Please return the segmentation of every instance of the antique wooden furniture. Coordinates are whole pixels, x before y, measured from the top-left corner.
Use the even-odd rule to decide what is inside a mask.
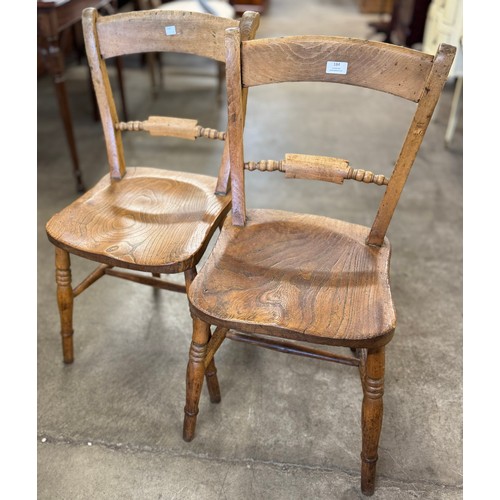
[[[463,0],[432,0],[427,11],[427,18],[425,24],[425,29],[423,37],[422,50],[428,53],[433,53],[440,43],[447,43],[457,47],[457,53],[453,64],[449,74],[449,79],[454,79],[454,90],[448,122],[447,128],[445,134],[445,144],[447,148],[451,147],[452,142],[461,110],[461,104],[463,97]]]
[[[71,157],[74,175],[79,193],[85,190],[83,183],[78,152],[74,135],[72,118],[68,100],[65,82],[65,66],[64,55],[60,45],[60,36],[62,32],[81,22],[82,10],[88,7],[105,10],[110,13],[114,13],[114,0],[63,0],[43,1],[39,0],[37,6],[38,51],[44,64],[54,83],[58,104]],[[121,94],[121,102],[124,115],[126,120],[126,106],[123,86],[121,60],[117,57],[116,62],[118,81]]]
[[[140,0],[141,9],[178,10],[211,14],[220,17],[232,19],[236,19],[236,11],[227,0],[172,0],[165,3],[160,0]],[[147,57],[153,92],[156,97],[163,87],[163,77],[161,53],[148,53]],[[221,62],[217,62],[218,75],[217,99],[221,101],[222,92],[224,84],[225,76],[224,69],[225,65]]]
[[[57,294],[61,325],[64,363],[73,363],[73,300],[103,275],[114,276],[164,289],[185,293],[196,273],[196,266],[208,244],[230,207],[227,153],[223,154],[218,178],[175,170],[175,164],[156,168],[126,166],[122,137],[123,131],[145,131],[154,136],[169,136],[193,140],[198,137],[223,140],[226,133],[200,126],[196,120],[153,116],[143,121],[119,122],[106,68],[106,60],[117,56],[148,51],[177,51],[195,54],[219,61],[225,61],[224,28],[241,26],[242,37],[253,38],[258,27],[259,15],[253,12],[246,14],[238,21],[205,14],[170,11],[137,11],[101,17],[94,8],[83,11],[83,27],[87,53],[102,120],[109,163],[109,173],[92,188],[49,220],[46,229],[49,240],[55,245]],[[71,282],[70,254],[97,262],[99,267],[74,288]],[[184,273],[186,286],[168,282],[161,274]]]
[[[369,26],[373,27],[376,32],[385,34],[384,42],[391,43],[408,47],[413,47],[422,42],[424,33],[427,13],[431,0],[394,0],[391,11],[390,20],[386,22],[382,21],[369,23]]]
[[[230,0],[230,2],[236,10],[237,15],[241,15],[243,12],[253,10],[258,12],[262,15],[264,15],[269,7],[270,0]]]
[[[378,443],[382,422],[382,397],[384,389],[384,348],[393,337],[396,320],[389,279],[390,244],[386,232],[453,61],[456,48],[442,44],[434,56],[411,49],[378,42],[350,38],[319,36],[288,37],[240,42],[237,28],[227,31],[227,67],[228,132],[233,203],[213,250],[188,291],[193,323],[193,334],[187,371],[186,403],[183,436],[189,442],[194,436],[200,393],[205,372],[225,337],[284,352],[333,361],[359,367],[363,392],[362,417],[361,487],[366,496],[374,492]],[[245,161],[243,143],[244,89],[260,85],[307,81],[355,85],[365,96],[367,89],[388,93],[416,104],[409,128],[390,176],[363,170],[340,158],[287,153],[282,160]],[[246,209],[244,169],[259,171],[281,171],[287,178],[319,180],[339,184],[356,181],[369,184],[362,190],[379,189],[381,201],[371,227],[323,216],[266,209]],[[350,348],[353,353],[339,354],[338,347]],[[377,155],[376,145],[372,157],[375,166]],[[367,144],[377,144],[372,138]],[[328,346],[318,350],[317,345]]]
[[[358,0],[358,7],[360,12],[364,14],[387,14],[391,13],[393,4],[393,0]]]

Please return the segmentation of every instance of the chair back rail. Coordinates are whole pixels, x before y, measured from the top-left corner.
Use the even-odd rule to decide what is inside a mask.
[[[240,21],[196,12],[160,10],[152,11],[135,11],[119,14],[114,18],[107,21],[104,17],[100,19],[97,25],[101,54],[104,59],[117,56],[145,52],[169,52],[188,53],[213,59],[222,62],[226,60],[223,48],[224,29],[231,27],[238,27]]]
[[[432,65],[433,57],[423,52],[380,42],[338,37],[306,35],[271,39],[254,40],[251,44],[243,43],[242,81],[245,87],[281,82],[301,82],[305,81],[343,83],[387,92],[417,102],[421,96],[427,75]]]

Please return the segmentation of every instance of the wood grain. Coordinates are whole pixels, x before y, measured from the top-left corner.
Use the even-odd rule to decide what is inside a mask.
[[[181,272],[193,266],[199,259],[213,233],[230,207],[230,196],[215,196],[214,191],[216,179],[208,176],[142,167],[128,168],[127,175],[120,181],[112,181],[106,175],[94,188],[50,219],[46,226],[48,237],[54,244],[81,256],[106,264],[132,269],[161,273]]]
[[[417,102],[421,96],[424,83],[433,61],[433,56],[419,51],[375,41],[363,40],[351,38],[310,35],[257,40],[242,43],[242,79],[245,87],[282,82],[315,81],[349,84],[378,90],[392,94]],[[347,74],[332,74],[326,72],[327,62],[341,62],[347,64]]]
[[[116,179],[120,179],[125,173],[126,169],[122,138],[120,131],[115,129],[115,125],[119,120],[115,102],[105,62],[100,55],[100,44],[96,28],[97,20],[101,18],[95,9],[85,9],[82,14],[82,24],[88,63],[90,68],[93,86],[95,92],[105,139],[108,160],[111,178]]]
[[[156,10],[154,11],[135,11],[119,14],[110,21],[109,16],[100,18],[96,28],[99,37],[101,54],[104,59],[117,56],[151,51],[156,52],[174,52],[192,54],[216,60],[225,63],[224,42],[224,29],[239,26],[239,20],[224,18],[202,13],[183,11]],[[170,28],[172,35],[166,34],[166,28]]]
[[[365,243],[369,228],[317,216],[270,210],[250,210],[244,227],[234,227],[231,215],[227,218],[214,249],[191,288],[189,295],[193,313],[206,321],[238,331],[272,334],[281,337],[331,345],[347,345],[359,347],[382,345],[390,340],[395,326],[395,316],[388,279],[390,248],[388,241],[381,247],[369,247]]]

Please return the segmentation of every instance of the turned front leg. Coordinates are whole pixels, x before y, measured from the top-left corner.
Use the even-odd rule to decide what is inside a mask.
[[[361,474],[361,489],[364,494],[369,496],[373,494],[375,489],[375,484],[376,464],[378,457],[378,447],[382,424],[383,410],[384,377],[385,359],[385,349],[383,347],[378,349],[368,350],[362,375],[363,394],[364,393],[362,408],[362,433]]]
[[[207,351],[207,346],[210,336],[210,329],[208,324],[194,317],[193,322],[193,336],[189,354],[189,358],[186,375],[186,399],[183,435],[184,441],[191,441],[194,437],[198,407],[205,371],[205,359]]]
[[[210,400],[213,403],[219,403],[221,399],[220,389],[217,376],[217,371],[213,357],[212,359],[206,368],[205,374]],[[196,268],[192,268],[185,271],[186,294],[188,293],[192,282],[197,274]]]
[[[70,257],[68,252],[59,248],[55,248],[56,273],[57,295],[57,301],[59,310],[64,364],[65,363],[69,364],[73,362],[73,310],[74,296],[71,284],[71,280]]]

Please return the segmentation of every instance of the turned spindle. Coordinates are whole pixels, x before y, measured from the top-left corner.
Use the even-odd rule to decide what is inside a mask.
[[[144,131],[153,136],[176,137],[190,140],[194,140],[200,137],[211,139],[224,141],[226,137],[226,132],[222,132],[215,129],[202,127],[198,124],[197,120],[169,117],[151,116],[145,121],[139,121],[119,122],[115,124],[115,129],[122,131]]]
[[[263,160],[256,162],[248,162],[244,164],[245,169],[252,171],[256,170],[263,171],[283,171],[283,161],[271,160]]]
[[[332,157],[328,157],[294,154],[286,154],[284,160],[261,160],[257,162],[246,162],[243,167],[250,171],[258,170],[261,171],[284,171],[287,178],[307,179],[324,181],[342,184],[346,179],[350,179],[366,183],[373,183],[379,185],[388,185],[388,179],[382,175],[377,175],[370,171],[359,169],[353,169],[347,160]]]
[[[351,179],[362,182],[367,183],[373,183],[379,185],[388,185],[388,180],[385,176],[381,175],[377,175],[370,171],[359,169],[354,169],[350,167],[346,179]]]

